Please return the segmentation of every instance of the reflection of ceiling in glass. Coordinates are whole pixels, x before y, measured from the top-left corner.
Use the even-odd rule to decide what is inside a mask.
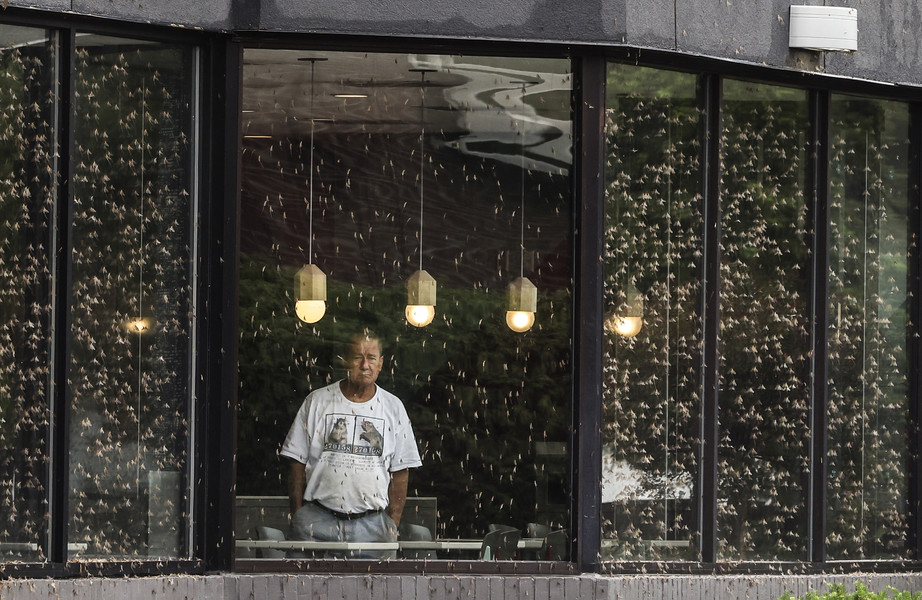
[[[280,263],[294,267],[308,262],[318,265],[331,280],[374,286],[403,281],[422,265],[444,286],[505,289],[513,272],[527,277],[542,290],[565,289],[569,284],[569,245],[571,126],[569,61],[558,59],[486,58],[267,50],[246,50],[244,57],[242,109],[241,198],[242,215],[241,252],[260,254],[270,249]]]
[[[420,99],[425,96],[423,115],[427,132],[438,132],[444,143],[462,152],[511,163],[522,164],[519,131],[525,131],[524,152],[533,169],[566,173],[571,162],[571,79],[568,60],[553,59],[500,58],[399,54],[325,53],[285,50],[247,49],[244,60],[245,93],[242,119],[244,136],[304,139],[309,136],[312,116],[318,134],[331,127],[339,134],[373,130],[379,133],[411,133],[420,131]],[[314,57],[325,59],[315,62],[313,116],[310,112],[311,64],[304,59]]]
[[[27,27],[22,27],[7,25],[0,25],[0,48],[16,48],[33,45],[41,45],[47,43],[48,39],[46,30]]]
[[[124,38],[109,36],[87,33],[76,33],[75,35],[78,47],[102,47],[127,46],[131,48],[143,47],[153,48],[162,46],[163,44],[155,41],[132,38]]]

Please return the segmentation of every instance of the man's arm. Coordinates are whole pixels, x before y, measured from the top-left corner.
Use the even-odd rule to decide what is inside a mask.
[[[290,513],[292,517],[302,505],[305,491],[306,483],[305,465],[293,459],[290,460],[289,481],[289,493]]]
[[[387,510],[388,515],[392,518],[395,524],[399,526],[407,496],[409,469],[403,469],[403,470],[392,472],[389,484],[388,493],[389,502]]]

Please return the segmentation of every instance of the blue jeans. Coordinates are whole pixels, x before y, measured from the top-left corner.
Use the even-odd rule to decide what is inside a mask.
[[[308,541],[355,542],[397,542],[397,528],[393,520],[383,511],[355,519],[348,520],[339,518],[310,502],[306,502],[295,514],[292,521],[291,539]],[[396,550],[364,550],[360,551],[325,551],[323,556],[331,558],[368,558],[381,559],[396,558]],[[304,553],[293,552],[289,555],[293,558],[306,557]]]

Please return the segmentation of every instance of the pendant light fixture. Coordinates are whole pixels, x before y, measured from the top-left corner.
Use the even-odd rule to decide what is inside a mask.
[[[321,269],[312,263],[313,219],[314,137],[315,120],[314,109],[314,74],[316,62],[328,60],[320,57],[307,57],[298,60],[311,62],[310,109],[311,126],[310,131],[309,164],[309,186],[308,209],[309,220],[308,261],[295,275],[295,312],[299,319],[306,323],[316,323],[324,316],[326,309],[326,276]]]
[[[436,280],[423,269],[423,235],[425,162],[424,143],[425,137],[424,118],[426,74],[434,69],[411,69],[411,72],[419,72],[421,76],[420,87],[420,166],[419,181],[420,203],[419,232],[419,270],[409,277],[407,281],[407,303],[405,311],[405,315],[408,322],[415,327],[424,327],[431,323],[435,316],[436,293]]]
[[[537,288],[528,278],[524,277],[524,247],[525,218],[524,211],[525,187],[525,173],[526,169],[524,147],[524,117],[521,122],[520,138],[521,170],[520,219],[520,276],[510,283],[507,289],[507,301],[506,324],[513,331],[520,333],[527,331],[534,325],[537,306]],[[522,110],[524,115],[525,107],[525,87],[527,82],[522,82]]]

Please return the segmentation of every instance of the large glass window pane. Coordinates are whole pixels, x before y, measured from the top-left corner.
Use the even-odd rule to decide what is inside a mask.
[[[290,530],[288,477],[292,462],[279,452],[307,393],[327,387],[344,412],[309,439],[328,443],[309,460],[343,467],[351,485],[361,468],[375,469],[380,484],[352,487],[363,498],[353,501],[326,487],[318,469],[294,466],[310,483],[296,485],[295,504],[314,499],[344,514],[393,506],[385,491],[400,463],[384,431],[383,459],[366,460],[376,438],[366,404],[341,398],[349,336],[369,328],[378,334],[383,357],[375,385],[399,397],[411,423],[422,465],[409,470],[408,496],[396,545],[370,549],[408,558],[480,558],[488,545],[490,558],[566,558],[568,511],[567,468],[570,409],[571,265],[571,78],[569,61],[494,57],[314,52],[249,49],[244,54],[237,490],[237,557],[328,556],[335,548],[305,544],[303,532]],[[326,274],[325,314],[310,325],[295,315],[295,275],[307,263]],[[405,320],[409,279],[422,268],[436,281],[435,319],[419,329]],[[536,287],[534,324],[522,334],[506,327],[507,287],[521,276]],[[483,542],[489,532],[504,525],[515,532],[498,545]]]
[[[808,101],[806,91],[728,80],[724,82],[722,121],[720,340],[719,384],[718,547],[721,560],[802,560],[806,557],[807,481],[809,469],[810,344],[808,299],[811,287],[811,232],[807,217]]]
[[[603,364],[603,559],[694,559],[697,555],[697,522],[693,491],[697,470],[700,364],[700,259],[702,226],[699,167],[698,116],[695,75],[613,64],[608,69],[606,112],[606,145],[605,302],[609,311],[606,325]]]
[[[74,111],[72,298],[70,307],[72,341],[67,386],[71,405],[70,428],[69,550],[71,558],[188,557],[188,476],[191,347],[193,316],[193,267],[194,251],[192,185],[193,52],[189,48],[159,43],[77,34]]]
[[[909,367],[907,349],[909,292],[908,261],[910,246],[908,159],[909,110],[906,104],[835,95],[831,101],[830,154],[829,383],[827,550],[833,559],[908,558],[908,465],[909,407],[908,384]]]
[[[44,560],[46,547],[49,398],[51,283],[53,241],[50,217],[55,213],[55,70],[55,49],[46,30],[0,25],[0,291],[0,393],[0,560]]]

